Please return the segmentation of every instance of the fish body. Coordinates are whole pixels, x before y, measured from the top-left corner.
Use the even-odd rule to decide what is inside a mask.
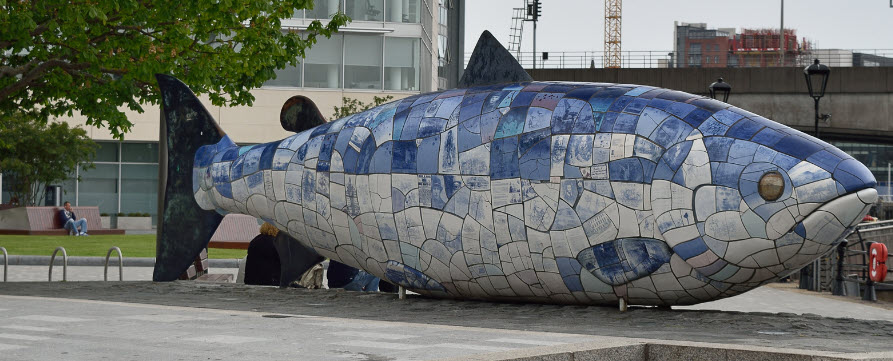
[[[721,102],[670,90],[630,85],[531,82],[438,92],[401,99],[270,143],[241,147],[226,138],[196,153],[193,183],[196,202],[208,211],[249,214],[271,223],[323,256],[365,270],[381,278],[424,294],[474,298],[509,298],[543,302],[607,303],[625,295],[632,303],[683,304],[733,295],[790,274],[835,246],[860,221],[876,198],[871,173],[846,153],[805,134]],[[759,193],[760,179],[769,173],[780,175],[782,192],[776,201],[768,201]]]
[[[422,294],[439,297],[575,304],[615,304],[621,298],[632,304],[667,305],[693,304],[735,295],[789,275],[835,247],[863,217],[878,197],[872,172],[848,154],[809,135],[722,102],[673,90],[625,84],[520,81],[436,92],[408,97],[309,129],[277,142],[240,147],[227,136],[197,149],[192,159],[191,194],[198,208],[217,214],[246,213],[271,223],[317,254],[353,266]]]

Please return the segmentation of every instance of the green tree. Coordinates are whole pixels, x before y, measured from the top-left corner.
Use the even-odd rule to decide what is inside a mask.
[[[374,96],[373,98],[373,102],[369,103],[365,103],[353,98],[342,97],[342,105],[333,107],[334,112],[332,118],[333,120],[345,117],[349,115],[364,111],[383,104],[393,99],[394,96],[388,95],[384,97]]]
[[[71,115],[76,111],[85,116],[89,125],[108,128],[115,137],[121,139],[132,125],[119,107],[142,112],[141,104],[159,104],[159,91],[153,74],[164,73],[179,77],[197,94],[207,94],[215,105],[250,105],[254,99],[249,91],[275,76],[274,70],[297,64],[319,36],[329,36],[350,20],[343,13],[335,14],[326,25],[316,20],[300,31],[282,29],[281,19],[291,17],[296,9],[312,8],[313,0],[102,0],[82,1],[60,0],[0,0],[0,115],[23,111],[31,119],[44,122],[54,116]]]
[[[92,160],[98,146],[87,134],[85,130],[79,127],[70,127],[67,123],[61,122],[44,123],[35,121],[20,113],[0,117],[0,172],[11,177],[11,184],[4,184],[4,188],[9,189],[12,197],[16,197],[22,205],[34,205],[38,202],[45,185],[60,182],[68,178],[79,166],[85,170],[93,167]]]

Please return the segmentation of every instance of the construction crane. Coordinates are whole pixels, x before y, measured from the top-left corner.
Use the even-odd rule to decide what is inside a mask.
[[[605,68],[621,68],[621,24],[622,0],[605,0],[605,23],[604,38]]]

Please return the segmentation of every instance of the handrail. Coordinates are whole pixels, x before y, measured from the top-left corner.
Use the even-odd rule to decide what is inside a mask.
[[[119,263],[119,281],[123,281],[123,256],[121,251],[119,247],[113,245],[108,251],[105,259],[104,274],[104,281],[108,281],[108,273],[109,259],[113,250],[117,251]]]
[[[1,250],[4,258],[3,272],[4,270],[3,277],[3,282],[7,282],[8,268],[8,254],[7,250],[3,247],[0,247],[0,252]]]
[[[53,252],[50,260],[49,269],[48,281],[52,282],[52,272],[54,260],[57,252],[61,250],[63,255],[63,281],[67,281],[67,253],[63,247],[59,246]]]

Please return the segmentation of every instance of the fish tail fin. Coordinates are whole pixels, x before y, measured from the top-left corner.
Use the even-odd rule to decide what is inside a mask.
[[[157,225],[156,260],[153,275],[153,281],[173,281],[183,274],[207,245],[222,220],[223,216],[215,211],[203,209],[196,201],[193,177],[194,156],[201,146],[217,144],[226,136],[213,118],[190,89],[178,79],[168,75],[155,74],[161,91],[162,119],[160,123],[159,196],[159,209],[163,211]]]

